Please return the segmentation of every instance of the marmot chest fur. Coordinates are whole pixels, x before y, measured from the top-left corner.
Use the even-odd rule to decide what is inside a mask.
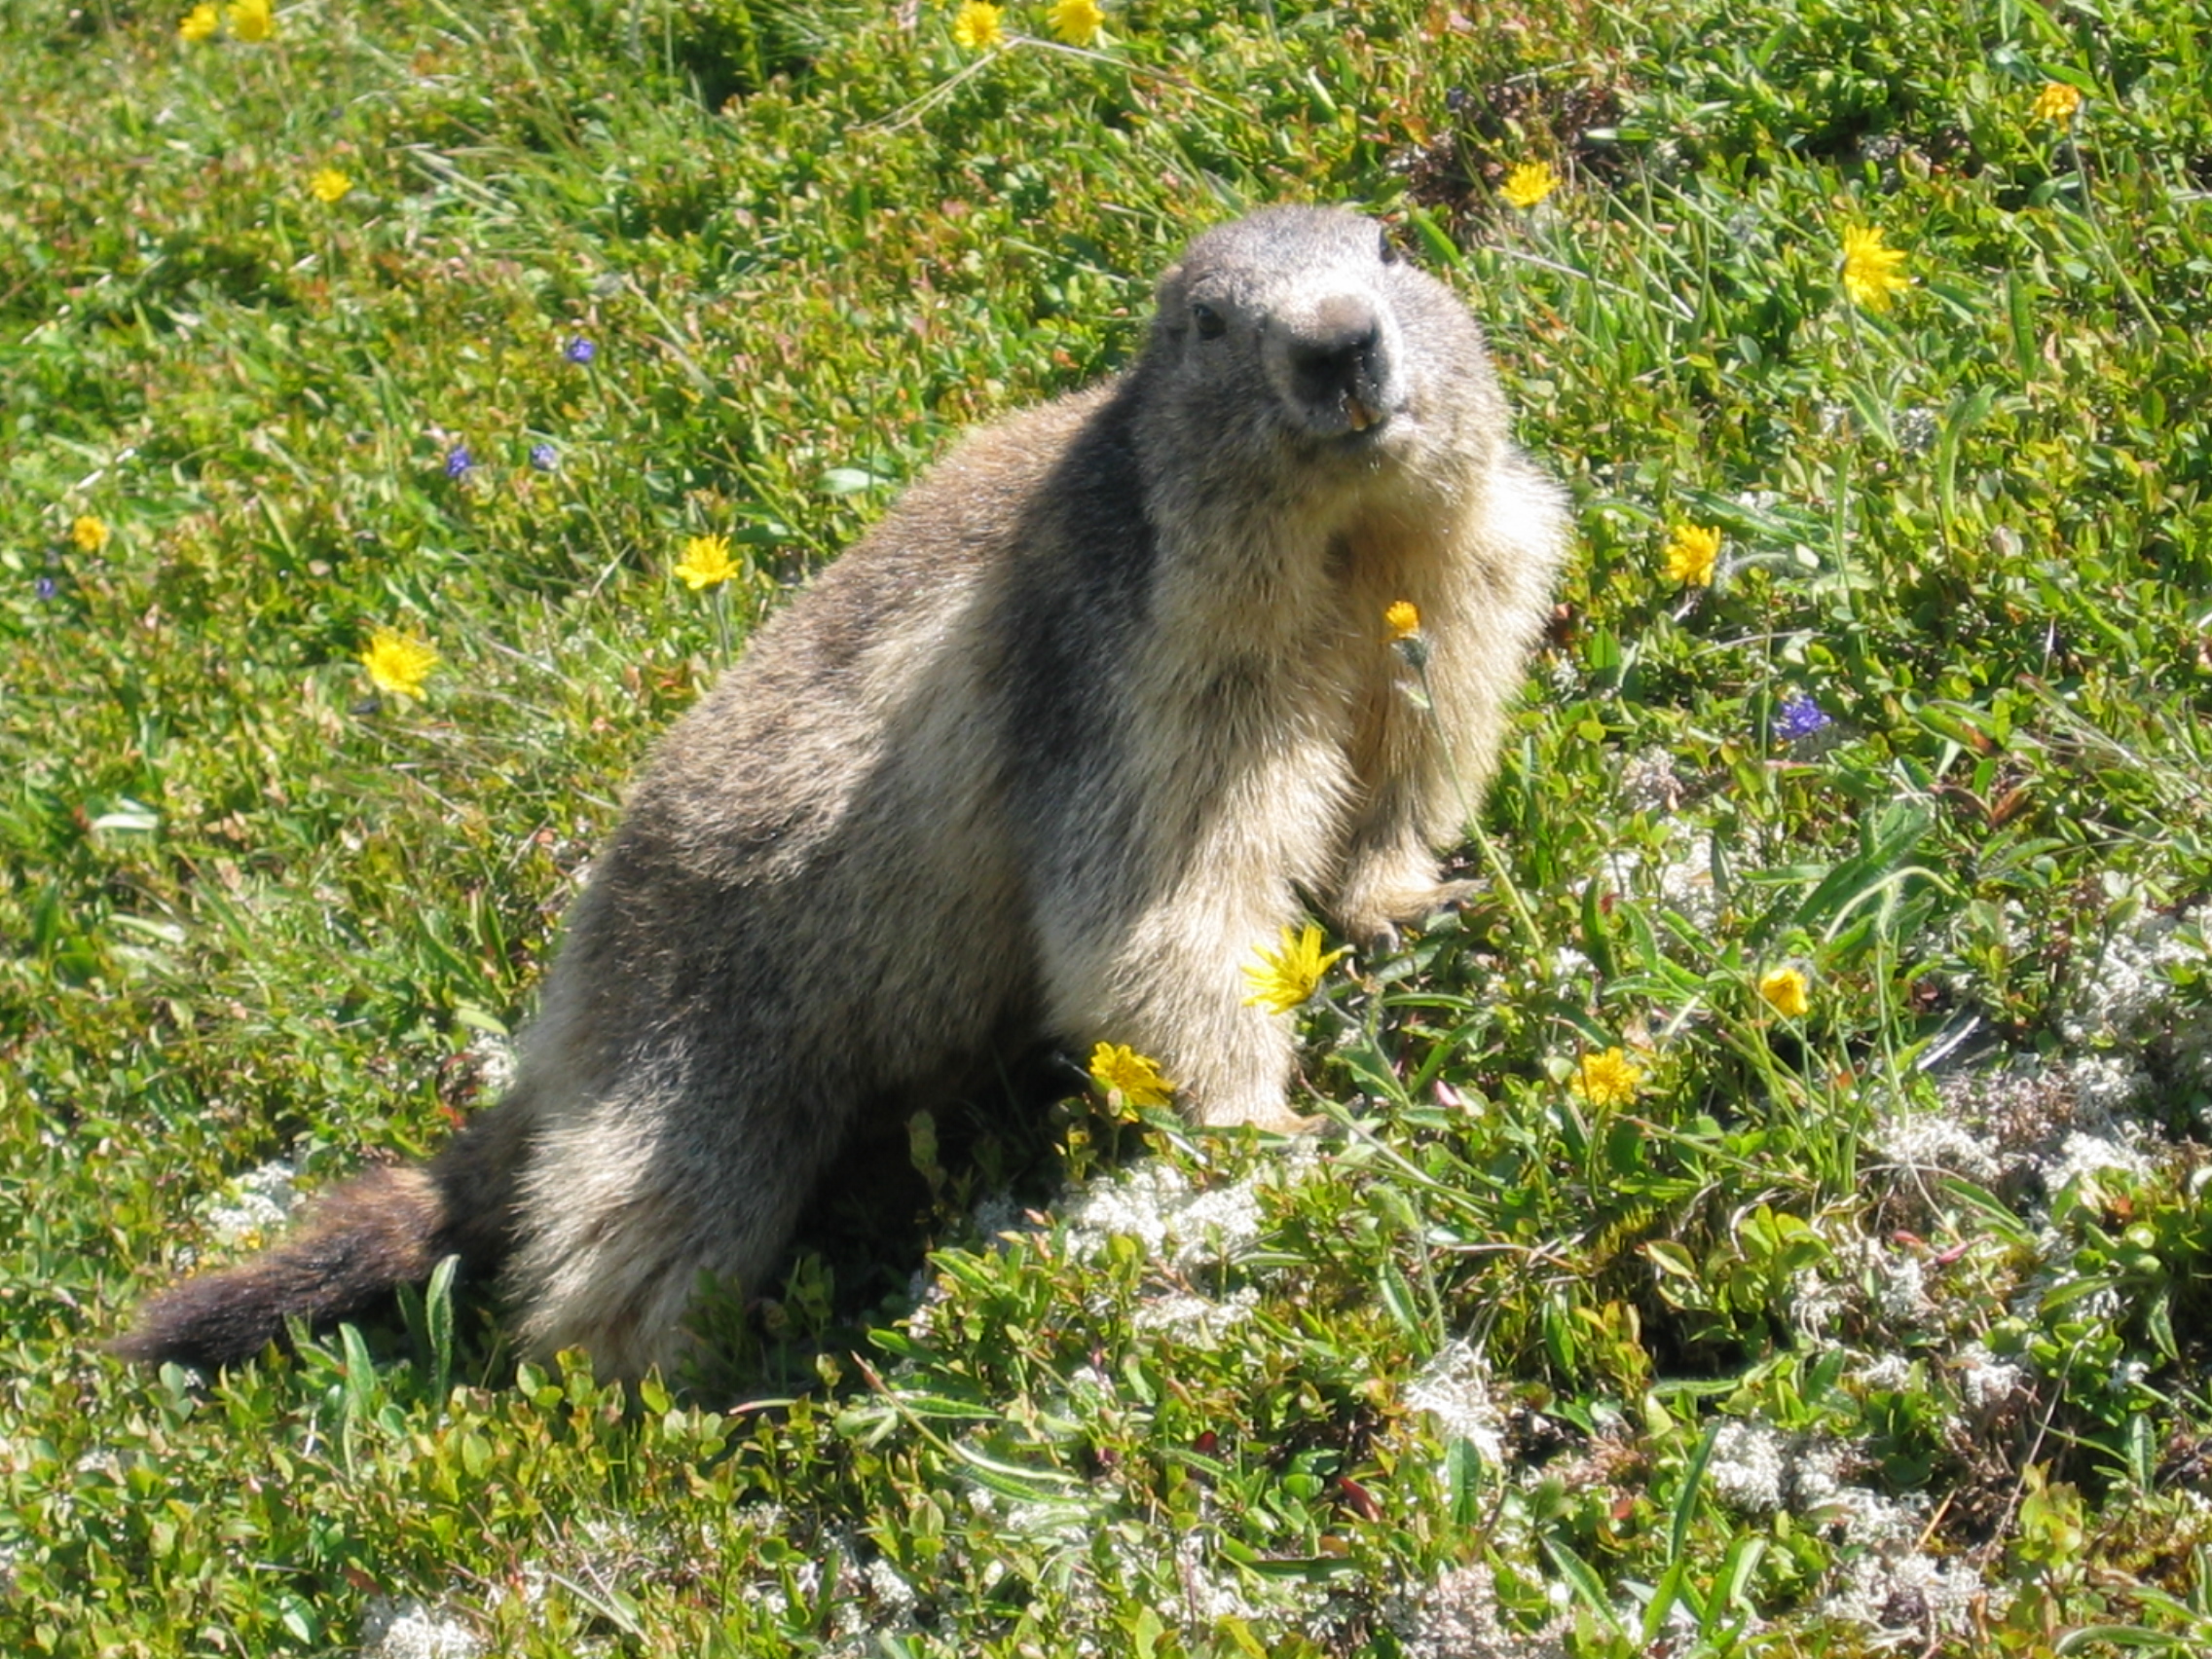
[[[823,1170],[866,1116],[927,1104],[1005,1045],[1124,1043],[1157,1060],[1196,1122],[1291,1126],[1292,1021],[1251,1004],[1243,967],[1316,897],[1354,940],[1377,940],[1444,901],[1435,856],[1487,778],[1566,544],[1561,495],[1517,452],[1479,326],[1446,287],[1397,257],[1375,223],[1346,211],[1279,206],[1203,234],[1161,281],[1149,342],[1124,376],[972,435],[752,643],[742,662],[666,736],[571,917],[511,1092],[424,1168],[375,1171],[335,1190],[272,1252],[157,1297],[120,1350],[216,1365],[255,1354],[293,1317],[340,1318],[458,1251],[473,1271],[498,1265],[528,1349],[588,1348],[605,1374],[635,1376],[678,1351],[684,1307],[701,1271],[762,1284]],[[1405,697],[1382,615],[1399,601],[1419,608],[1432,711]]]

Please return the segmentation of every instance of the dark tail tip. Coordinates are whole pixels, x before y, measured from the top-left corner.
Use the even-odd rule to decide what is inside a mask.
[[[239,1363],[260,1354],[271,1343],[285,1344],[288,1320],[299,1318],[318,1326],[371,1309],[400,1284],[425,1280],[439,1258],[445,1208],[429,1170],[410,1167],[374,1170],[330,1192],[315,1203],[303,1227],[268,1251],[237,1267],[196,1276],[155,1297],[141,1309],[132,1328],[110,1345],[110,1351],[134,1362],[159,1364],[169,1360],[209,1370]]]

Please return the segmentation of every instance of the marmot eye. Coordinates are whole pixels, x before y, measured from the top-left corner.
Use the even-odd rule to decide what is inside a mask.
[[[1218,338],[1226,332],[1227,322],[1215,309],[1203,304],[1195,304],[1191,310],[1198,335],[1206,339]]]
[[[1402,262],[1404,256],[1386,228],[1379,231],[1379,257],[1383,265],[1392,265]]]

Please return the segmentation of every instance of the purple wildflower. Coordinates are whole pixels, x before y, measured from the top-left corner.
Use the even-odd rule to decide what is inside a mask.
[[[50,574],[42,574],[37,579],[35,585],[36,596],[41,601],[52,601],[57,592],[57,584],[55,578]]]
[[[472,455],[465,445],[457,445],[447,453],[444,465],[447,478],[458,480],[463,477],[475,464]]]
[[[1786,742],[1796,742],[1818,733],[1831,723],[1830,718],[1811,696],[1792,691],[1784,701],[1775,717],[1774,727],[1776,735]]]
[[[540,443],[532,447],[529,453],[529,463],[537,470],[549,472],[558,467],[558,453],[550,443]]]
[[[571,363],[586,365],[592,362],[596,355],[596,346],[590,339],[575,335],[569,340],[564,350],[564,356]]]

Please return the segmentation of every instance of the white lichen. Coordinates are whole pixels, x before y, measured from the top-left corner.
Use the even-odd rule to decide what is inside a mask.
[[[1913,1362],[1902,1353],[1889,1352],[1874,1357],[1856,1373],[1856,1381],[1866,1388],[1887,1391],[1901,1391],[1910,1386],[1913,1380]]]
[[[1624,764],[1619,786],[1622,802],[1629,810],[1642,812],[1654,817],[1670,816],[1678,806],[1685,789],[1676,770],[1672,754],[1663,746],[1650,746],[1641,751]]]
[[[359,1651],[363,1659],[476,1659],[485,1652],[485,1644],[466,1625],[439,1616],[418,1600],[379,1598],[371,1602],[365,1610]]]
[[[2120,1041],[2144,1034],[2161,1022],[2174,993],[2172,970],[2185,964],[2202,965],[2204,954],[2180,932],[2186,916],[2144,911],[2113,931],[2080,980],[2060,1027],[2068,1042],[2078,1045],[2099,1040]]]
[[[297,1170],[289,1161],[276,1160],[239,1175],[230,1182],[224,1198],[205,1210],[204,1219],[211,1237],[226,1246],[256,1248],[281,1226],[295,1206]]]
[[[1960,1635],[1970,1628],[1978,1603],[1985,1618],[2001,1617],[2004,1594],[1985,1585],[1970,1563],[1955,1559],[1937,1559],[1914,1550],[1869,1551],[1846,1561],[1838,1570],[1838,1582],[1818,1607],[1822,1616],[1874,1630],[1912,1632],[1918,1639]]]
[[[1560,1615],[1534,1633],[1522,1632],[1506,1623],[1498,1603],[1492,1568],[1479,1562],[1447,1570],[1419,1591],[1395,1595],[1382,1604],[1382,1619],[1399,1639],[1406,1659],[1564,1659],[1570,1620]]]
[[[1199,1191],[1177,1167],[1153,1160],[1136,1165],[1109,1180],[1092,1182],[1063,1207],[1068,1248],[1078,1261],[1094,1259],[1114,1235],[1136,1238],[1150,1255],[1172,1267],[1190,1267],[1235,1257],[1252,1247],[1262,1232],[1257,1169],[1234,1183]]]
[[[1952,1367],[1961,1394],[1971,1410],[1989,1415],[2028,1399],[2033,1380],[2024,1366],[1993,1356],[1984,1345],[1977,1342],[1971,1344],[1953,1356]]]
[[[1900,1170],[1915,1175],[1956,1174],[1985,1185],[2000,1179],[2004,1167],[1984,1134],[1977,1134],[1956,1116],[1946,1112],[1908,1113],[1878,1125],[1873,1136],[1875,1148]]]
[[[1715,1435],[1705,1474],[1716,1498],[1732,1509],[1751,1515],[1769,1515],[1783,1508],[1788,1482],[1788,1438],[1769,1424],[1731,1419],[1723,1422]]]
[[[1456,1341],[1442,1347],[1406,1386],[1405,1399],[1411,1407],[1430,1414],[1444,1438],[1466,1441],[1493,1468],[1504,1465],[1506,1417],[1492,1393],[1488,1362],[1479,1348],[1464,1341]]]
[[[1856,1443],[1814,1433],[1789,1433],[1758,1419],[1729,1419],[1715,1434],[1705,1475],[1716,1499],[1742,1514],[1763,1516],[1785,1511],[1806,1525],[1835,1530],[1844,1544],[1865,1547],[1917,1537],[1925,1523],[1925,1506],[1916,1499],[1894,1498],[1851,1479],[1864,1459]]]
[[[1134,1311],[1132,1323],[1135,1330],[1164,1332],[1189,1346],[1206,1348],[1216,1347],[1228,1333],[1248,1319],[1258,1304],[1258,1291],[1247,1285],[1219,1301],[1192,1292],[1172,1292],[1143,1300]]]
[[[518,1057],[516,1045],[511,1038],[494,1032],[478,1031],[464,1050],[463,1056],[473,1073],[480,1090],[489,1095],[502,1095],[512,1087],[517,1071]]]

